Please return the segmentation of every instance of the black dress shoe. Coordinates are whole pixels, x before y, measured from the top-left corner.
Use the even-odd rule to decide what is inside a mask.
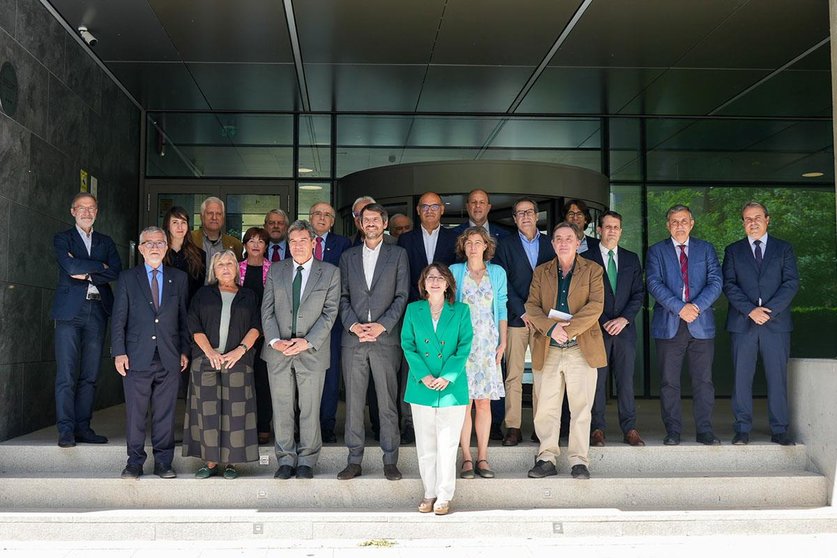
[[[528,471],[528,477],[531,478],[545,478],[544,477],[557,475],[557,471],[555,465],[548,461],[540,460],[536,462],[534,467]]]
[[[358,476],[362,476],[362,469],[360,464],[353,463],[349,463],[343,470],[338,473],[337,478],[339,480],[350,480]]]
[[[74,435],[71,433],[60,433],[58,440],[58,446],[62,448],[68,448],[75,447],[76,443]]]
[[[747,445],[749,442],[749,434],[744,432],[736,432],[732,440],[732,445]]]
[[[143,470],[141,466],[137,465],[128,465],[121,471],[121,478],[126,479],[138,479],[143,474]]]
[[[663,441],[663,444],[669,446],[675,446],[680,444],[680,434],[675,432],[671,432],[666,435]]]
[[[792,446],[796,445],[795,443],[789,436],[786,432],[782,433],[774,434],[771,437],[771,442],[781,445],[786,446]]]
[[[166,479],[172,479],[177,477],[175,472],[170,465],[168,466],[160,465],[162,466],[154,466],[154,474],[161,478]]]
[[[571,474],[572,478],[577,479],[590,479],[590,474],[588,469],[585,465],[581,464],[576,464],[571,469]]]
[[[410,444],[415,442],[415,435],[413,427],[407,427],[401,432],[400,443],[403,445]]]
[[[301,479],[313,479],[314,476],[312,467],[303,465],[297,467],[296,474],[296,478]]]
[[[492,423],[490,431],[490,437],[489,435],[490,440],[501,441],[504,437],[500,427],[500,423]]]
[[[74,437],[77,443],[97,444],[105,444],[108,442],[108,438],[102,435],[97,434],[93,430],[83,433],[76,433]]]
[[[273,478],[284,480],[291,478],[295,473],[295,468],[289,465],[281,465],[278,469]]]
[[[387,480],[393,481],[397,481],[402,479],[402,475],[400,471],[395,464],[384,465],[384,475]]]
[[[535,431],[534,430],[530,438],[531,442],[538,443],[540,443],[539,437]]]
[[[322,443],[336,443],[337,439],[336,434],[332,431],[322,431]]]
[[[711,430],[707,432],[696,434],[696,442],[706,445],[721,445],[721,440],[715,436]]]
[[[520,428],[508,428],[504,440],[503,438],[502,446],[517,446],[522,440],[522,434]]]

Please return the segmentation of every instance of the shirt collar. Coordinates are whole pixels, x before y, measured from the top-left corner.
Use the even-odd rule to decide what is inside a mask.
[[[80,235],[84,238],[84,237],[88,238],[92,238],[93,231],[92,227],[91,230],[89,234],[87,233],[80,227],[76,224],[75,226]]]
[[[605,261],[608,256],[609,249],[604,246],[604,245],[600,243],[599,245],[600,251]],[[612,249],[614,256],[618,256],[618,245]]]
[[[298,264],[294,259],[293,261],[294,269],[295,269],[301,265],[306,273],[310,272],[311,269],[315,258],[314,259],[313,254],[306,263]]]
[[[151,267],[148,263],[144,263],[145,270],[147,275],[151,275],[152,269],[156,269]],[[158,273],[159,271],[159,276],[162,276],[163,271],[163,267],[162,262],[157,269]]]
[[[433,231],[429,232],[421,225],[419,225],[423,235],[425,237],[429,236],[431,237],[437,235],[441,227],[440,223]]]
[[[366,254],[375,254],[379,253],[382,245],[384,244],[383,240],[379,242],[377,246],[373,249],[368,248],[368,247],[365,242],[362,243],[363,249],[363,253]]]
[[[321,235],[317,235],[323,239],[323,245],[326,243],[327,237],[330,233],[331,232],[327,231]]]
[[[531,244],[536,242],[538,241],[541,234],[539,230],[536,230],[536,234],[535,235],[531,241],[519,230],[518,229],[518,233],[521,240],[525,243]]]
[[[675,247],[676,248],[677,248],[681,245],[674,237],[670,237],[672,242]],[[682,243],[688,249],[690,241],[690,237],[687,237],[686,241]]]
[[[755,240],[760,240],[762,244],[762,246],[765,246],[767,241],[768,234],[766,231],[765,234],[761,237],[757,238],[749,237],[748,235],[748,241],[751,246],[751,248],[754,244]]]

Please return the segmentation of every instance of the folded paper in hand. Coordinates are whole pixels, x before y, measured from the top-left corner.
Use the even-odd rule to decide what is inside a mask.
[[[550,309],[548,316],[549,318],[564,321],[570,321],[573,317],[572,315],[555,309]]]

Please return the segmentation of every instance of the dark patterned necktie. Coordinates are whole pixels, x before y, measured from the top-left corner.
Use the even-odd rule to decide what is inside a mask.
[[[761,247],[762,241],[760,240],[754,240],[755,248],[754,253],[757,266],[761,267],[763,260],[763,255]]]
[[[298,266],[297,271],[292,284],[292,333],[293,337],[297,337],[297,317],[300,303],[303,266]]]
[[[160,304],[159,297],[159,285],[157,275],[160,272],[156,269],[152,269],[152,276],[151,285],[152,297],[153,305],[156,312],[159,308]]]
[[[272,247],[271,262],[276,262],[280,261],[279,246],[277,245],[273,245]]]
[[[679,260],[680,262],[681,276],[684,286],[684,301],[689,303],[690,297],[688,275],[688,259],[686,253],[686,245],[679,245],[680,251],[680,256]]]

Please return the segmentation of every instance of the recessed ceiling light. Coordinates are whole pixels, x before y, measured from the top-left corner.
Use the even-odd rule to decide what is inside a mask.
[[[303,185],[299,186],[300,191],[301,190],[315,191],[322,190],[322,186],[316,185]]]
[[[814,171],[812,172],[807,172],[802,174],[803,177],[810,178],[816,178],[824,176],[824,172]]]
[[[309,168],[301,167],[300,168],[299,166],[298,171],[300,174],[304,174],[314,172],[314,170]]]

